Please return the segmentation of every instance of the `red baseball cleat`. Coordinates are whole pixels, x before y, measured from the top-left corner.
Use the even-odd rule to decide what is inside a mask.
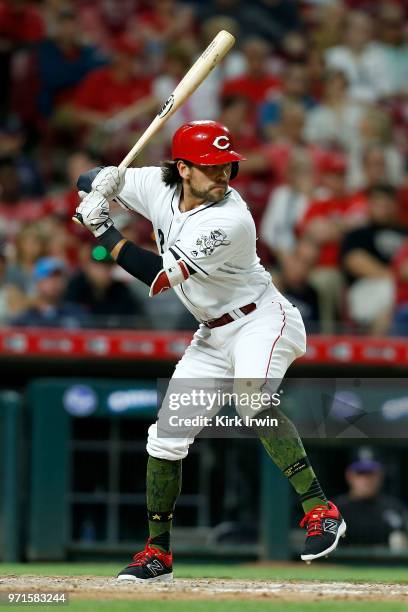
[[[324,506],[317,506],[311,510],[305,515],[300,523],[300,527],[307,529],[307,534],[304,549],[301,555],[301,559],[309,563],[313,560],[327,555],[336,549],[340,537],[345,537],[346,528],[346,524],[337,508],[332,502],[328,502],[328,507]]]
[[[150,545],[150,537],[147,542],[144,550],[134,555],[133,562],[129,563],[117,576],[117,580],[126,580],[143,583],[158,581],[170,581],[173,579],[172,566],[172,552],[165,552],[160,549]]]

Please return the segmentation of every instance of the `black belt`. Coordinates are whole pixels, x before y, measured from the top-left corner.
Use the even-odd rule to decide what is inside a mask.
[[[210,329],[228,324],[242,317],[233,318],[230,313],[226,313],[218,318],[203,322],[204,325]],[[233,311],[235,314],[235,311],[240,311],[243,315],[247,315],[252,312],[256,309],[256,303],[251,303],[239,308],[238,308]]]

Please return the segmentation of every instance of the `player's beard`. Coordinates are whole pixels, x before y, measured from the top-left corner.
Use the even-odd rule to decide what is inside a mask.
[[[214,186],[207,189],[199,189],[195,187],[190,179],[188,182],[188,187],[189,185],[191,195],[199,200],[203,200],[205,202],[219,202],[223,199],[228,188],[228,184],[226,184],[224,189],[221,192],[221,189],[215,189]]]
[[[228,188],[228,185],[225,185],[225,189],[221,190],[217,190],[213,187],[205,190],[200,190],[194,187],[190,179],[189,183],[189,187],[191,195],[198,199],[200,199],[204,201],[217,202],[221,201],[225,196],[225,194]]]

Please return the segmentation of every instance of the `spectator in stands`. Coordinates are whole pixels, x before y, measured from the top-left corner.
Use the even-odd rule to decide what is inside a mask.
[[[37,161],[34,156],[26,151],[27,139],[23,126],[16,116],[8,115],[4,119],[0,124],[0,162],[12,164],[15,168],[18,174],[19,183],[21,195],[28,197],[35,197],[43,195],[44,191],[44,184],[38,166]]]
[[[131,128],[134,130],[140,117],[151,111],[157,101],[152,95],[152,80],[150,76],[146,76],[143,65],[143,51],[139,44],[127,36],[122,35],[115,40],[111,66],[93,71],[85,78],[77,89],[73,103],[65,109],[69,118],[74,124],[89,128],[87,133],[81,135],[97,153],[108,157],[117,149],[121,149],[120,154],[128,150],[132,135]]]
[[[261,104],[273,93],[281,90],[281,79],[269,72],[268,65],[268,60],[271,50],[269,44],[263,40],[258,38],[251,38],[246,41],[242,48],[246,61],[246,70],[243,75],[226,81],[222,89],[221,96],[241,96],[246,97],[251,104],[251,108],[255,122]]]
[[[76,86],[80,84],[88,73],[105,64],[106,60],[95,47],[83,44],[80,39],[80,30],[77,23],[75,9],[65,7],[59,11],[53,36],[40,43],[37,50],[37,58],[39,81],[38,107],[43,117],[49,117],[58,106],[69,103],[73,98]]]
[[[261,143],[255,124],[250,120],[248,111],[249,103],[245,97],[237,96],[229,96],[221,99],[221,113],[218,119],[221,123],[229,128],[234,137],[235,146],[247,157],[252,154],[256,155]],[[264,206],[271,188],[271,178],[264,170],[251,172],[246,172],[243,164],[238,175],[234,181],[234,186],[246,201],[250,202],[251,210],[254,220],[257,226],[263,213]]]
[[[0,325],[8,324],[11,320],[20,314],[27,307],[27,296],[18,285],[11,283],[8,277],[8,268],[10,257],[9,248],[4,237],[0,237]]]
[[[0,238],[0,325],[6,325],[12,318],[16,316],[25,308],[26,304],[25,296],[17,286],[10,284],[7,278],[7,265],[8,259],[7,246],[4,238]]]
[[[42,39],[45,31],[42,17],[35,2],[28,0],[2,0],[0,3],[0,35],[4,42],[2,46],[3,49],[8,47],[10,50],[10,45],[18,47],[31,43],[35,43]],[[9,41],[9,45],[5,44]]]
[[[14,52],[22,47],[31,45],[41,40],[45,34],[44,24],[40,13],[35,3],[29,0],[0,0],[0,81],[2,85],[2,95],[0,99],[0,110],[2,115],[6,113],[9,109],[9,98],[11,90],[11,65]]]
[[[284,38],[281,43],[281,46],[272,60],[278,62],[279,58],[283,63],[279,68],[279,73],[285,72],[286,65],[295,64],[303,64],[307,58],[309,41],[305,33],[301,31],[290,31]]]
[[[326,60],[329,68],[340,70],[346,74],[350,85],[350,97],[356,101],[373,102],[389,94],[389,88],[382,78],[377,78],[379,74],[385,74],[386,68],[383,55],[372,41],[373,22],[369,15],[363,12],[354,11],[348,14],[344,31],[344,43],[326,50]]]
[[[360,210],[363,217],[367,217],[368,201],[368,194],[371,188],[381,183],[396,186],[395,182],[396,180],[393,161],[393,156],[388,154],[388,149],[383,147],[380,143],[371,143],[364,148],[362,154],[361,168],[356,165],[353,161],[353,156],[349,157],[347,184],[351,192],[354,192],[356,201],[358,200],[360,204]],[[404,219],[403,210],[403,203],[401,200],[401,218]],[[399,182],[397,179],[397,186]],[[401,195],[402,191],[398,193]]]
[[[391,266],[392,260],[408,234],[408,230],[400,225],[398,208],[395,189],[389,185],[380,184],[371,188],[368,193],[368,210],[369,218],[367,224],[346,234],[341,245],[341,259],[343,268],[349,284],[347,299],[348,314],[352,321],[365,326],[372,333],[382,334],[388,330],[394,303],[394,283]]]
[[[405,240],[400,248],[397,252],[392,262],[393,270],[395,277],[396,290],[395,301],[395,309],[393,315],[393,320],[391,330],[394,335],[407,336],[408,334],[408,240]]]
[[[23,198],[22,193],[21,179],[17,167],[12,160],[7,159],[0,162],[0,232],[5,234],[8,239],[12,239],[18,232],[25,223],[38,220],[42,215],[42,209],[40,200],[29,198]]]
[[[114,268],[114,262],[104,247],[97,246],[92,249],[88,262],[84,264],[83,269],[76,272],[69,282],[65,296],[67,301],[81,306],[91,316],[90,321],[94,327],[113,327],[117,328],[124,327],[134,327],[136,318],[144,315],[143,308],[126,284],[113,278]]]
[[[65,185],[65,189],[53,193],[43,201],[43,212],[44,216],[55,216],[70,223],[70,229],[74,230],[76,226],[71,226],[72,217],[78,204],[78,191],[76,183],[79,176],[94,167],[99,166],[97,161],[87,150],[77,150],[67,156],[65,163],[65,174],[64,179]]]
[[[349,187],[353,189],[360,188],[363,183],[364,161],[364,156],[365,152],[370,145],[376,145],[381,147],[385,158],[387,181],[397,188],[402,183],[404,174],[403,167],[404,164],[403,157],[395,144],[395,140],[393,134],[393,128],[391,116],[380,109],[376,108],[369,108],[364,114],[359,126],[359,132],[351,143],[349,155],[349,174],[348,181]]]
[[[338,497],[335,502],[347,524],[347,536],[344,544],[351,546],[386,546],[393,550],[405,549],[408,545],[408,516],[407,507],[398,499],[381,493],[384,479],[384,468],[382,464],[370,458],[362,458],[350,464],[346,470],[345,477],[349,489],[347,493]]]
[[[408,158],[406,161],[406,166],[405,179],[399,190],[398,194],[398,198],[400,206],[400,213],[401,220],[403,224],[408,226]]]
[[[293,0],[257,0],[246,6],[246,14],[245,27],[255,35],[260,36],[277,44],[280,44],[287,34],[299,29],[300,23],[299,10],[298,3]]]
[[[306,240],[301,240],[296,245],[294,249],[280,258],[280,268],[278,274],[274,276],[274,280],[279,288],[287,298],[291,302],[300,310],[306,328],[308,332],[318,332],[320,329],[319,321],[320,321],[318,293],[315,289],[309,282],[310,274],[318,258],[318,250],[314,244]]]
[[[33,272],[33,280],[34,288],[32,300],[32,304],[20,315],[11,322],[12,325],[23,327],[62,327],[68,329],[73,329],[83,326],[86,321],[86,312],[79,306],[68,302],[63,299],[67,279],[65,266],[63,262],[55,258],[46,257],[38,260]]]
[[[75,151],[67,156],[64,166],[65,172],[64,180],[65,184],[63,189],[60,188],[42,200],[42,209],[41,226],[47,237],[47,243],[48,255],[62,259],[70,269],[77,266],[81,260],[82,250],[87,248],[89,241],[88,234],[82,226],[72,223],[72,217],[79,200],[76,183],[78,176],[93,167],[98,166],[98,162],[86,151]]]
[[[288,171],[285,183],[279,186],[271,192],[262,220],[260,230],[260,237],[262,241],[269,249],[271,255],[279,261],[284,257],[295,250],[297,238],[297,227],[305,212],[311,199],[313,199],[315,188],[316,177],[312,161],[309,155],[302,152],[293,154],[289,162]]]
[[[175,0],[157,0],[149,6],[148,2],[145,9],[141,11],[137,21],[138,26],[145,41],[149,54],[163,54],[168,45],[182,42],[192,50],[196,49],[194,33],[195,35],[194,12],[192,6]]]
[[[308,142],[317,143],[326,148],[340,147],[347,150],[356,145],[356,141],[359,137],[359,127],[364,115],[364,106],[348,98],[348,83],[344,72],[337,70],[331,70],[326,73],[324,81],[325,83],[324,96],[321,104],[310,110],[307,115],[305,129],[305,137]]]
[[[112,38],[122,32],[128,31],[135,35],[135,31],[140,29],[134,22],[139,10],[140,0],[120,0],[120,9],[119,11],[117,3],[111,0],[93,0],[91,1],[75,3],[75,7],[77,12],[81,30],[86,38],[97,46],[108,52],[110,49]]]
[[[405,35],[406,26],[407,10],[406,6],[399,5],[394,2],[387,1],[381,3],[378,15],[378,21],[380,40],[380,51],[384,57],[385,71],[381,76],[387,83],[389,94],[394,96],[399,95],[407,95],[408,91],[408,41]]]
[[[314,105],[314,100],[308,93],[307,72],[303,64],[298,63],[293,63],[286,67],[284,76],[282,93],[273,92],[271,96],[260,108],[260,116],[259,121],[261,130],[268,140],[273,140],[276,135],[276,129],[281,119],[282,107],[287,102],[291,102],[300,103],[306,111],[310,110]]]
[[[314,47],[320,51],[325,51],[329,48],[337,46],[341,44],[344,30],[346,11],[345,7],[342,1],[334,0],[320,4],[314,14],[317,18],[317,23],[311,33],[311,41]]]
[[[314,162],[319,148],[312,144],[308,145],[305,142],[303,137],[305,120],[305,113],[302,105],[294,102],[286,102],[282,105],[280,122],[276,127],[276,136],[274,141],[266,143],[257,151],[255,151],[247,157],[247,161],[241,170],[244,172],[269,172],[275,184],[280,184],[284,182],[287,174],[289,162],[294,152],[301,150],[309,152]]]
[[[319,255],[316,267],[311,276],[311,281],[319,293],[320,305],[322,320],[322,329],[327,333],[332,333],[334,329],[334,321],[339,315],[343,286],[343,277],[338,267],[339,261],[339,250],[342,237],[349,228],[361,224],[365,218],[365,208],[359,197],[350,196],[346,188],[346,160],[342,154],[331,153],[322,158],[319,165],[321,188],[314,199],[310,203],[298,225],[299,236],[309,240],[315,244],[319,251]]]
[[[5,243],[3,240],[0,244],[0,325],[4,325],[8,318],[9,314],[8,309],[8,305],[7,290],[5,276],[7,260],[5,249]]]
[[[281,42],[286,33],[296,30],[300,26],[299,9],[295,0],[254,0],[249,3],[243,2],[239,0],[214,0],[211,2],[205,2],[200,11],[200,15],[204,19],[214,15],[218,16],[223,15],[233,15],[238,21],[242,31],[247,33],[250,36],[262,37],[266,40],[270,40],[277,44]]]
[[[223,15],[210,17],[201,23],[200,31],[202,43],[201,44],[202,48],[206,48],[217,34],[224,29],[231,33],[236,39],[241,40],[241,34],[240,27],[235,15]],[[223,60],[213,71],[209,76],[211,78],[214,73],[219,84],[228,79],[234,78],[244,73],[246,64],[244,56],[240,48],[236,44],[228,53]]]
[[[305,64],[307,72],[307,77],[309,85],[309,92],[313,99],[317,101],[321,101],[324,94],[324,79],[327,71],[323,54],[318,50],[313,48],[309,48]]]
[[[374,143],[367,145],[362,154],[362,174],[361,181],[359,186],[366,190],[375,185],[381,183],[385,183],[394,184],[393,173],[389,163],[389,159],[386,151],[380,143]]]
[[[15,241],[15,256],[14,261],[10,261],[7,266],[6,277],[7,283],[16,287],[23,295],[31,292],[33,285],[33,274],[37,261],[47,255],[47,237],[38,223],[24,225],[17,235]]]

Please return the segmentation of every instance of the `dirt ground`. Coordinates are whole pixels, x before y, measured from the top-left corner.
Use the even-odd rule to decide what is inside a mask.
[[[66,576],[53,577],[28,575],[18,576],[9,575],[5,578],[0,578],[0,593],[25,591],[46,593],[55,591],[64,592],[71,598],[99,600],[97,599],[134,600],[230,600],[234,599],[263,600],[273,596],[274,601],[313,601],[330,600],[395,601],[408,603],[408,586],[395,584],[361,584],[341,582],[323,582],[317,581],[303,582],[295,581],[291,582],[211,579],[176,579],[171,583],[156,583],[149,586],[119,582],[112,578],[96,576]]]

